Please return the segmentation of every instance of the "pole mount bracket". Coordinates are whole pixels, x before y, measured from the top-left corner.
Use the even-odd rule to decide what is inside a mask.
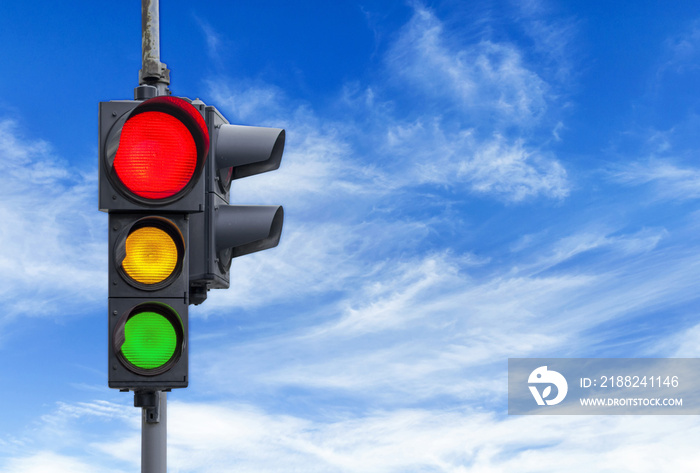
[[[151,424],[160,423],[160,392],[156,391],[134,391],[134,407],[139,407],[143,408],[143,414],[145,422]]]

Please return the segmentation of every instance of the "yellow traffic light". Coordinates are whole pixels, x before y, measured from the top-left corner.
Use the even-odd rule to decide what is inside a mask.
[[[126,256],[122,263],[123,270],[130,278],[137,282],[150,285],[162,282],[172,274],[178,264],[178,250],[173,238],[166,232],[158,228],[149,226],[139,228],[129,234],[126,240]]]

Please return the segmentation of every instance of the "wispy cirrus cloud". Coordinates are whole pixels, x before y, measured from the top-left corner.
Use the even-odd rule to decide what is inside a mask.
[[[540,472],[543,466],[578,473],[612,468],[616,471],[652,472],[670,466],[677,471],[691,471],[697,461],[693,441],[698,428],[692,417],[678,415],[671,423],[666,416],[518,416],[505,418],[494,413],[465,409],[428,410],[418,407],[391,410],[371,410],[361,418],[342,416],[325,420],[313,420],[270,412],[245,404],[172,402],[169,406],[169,434],[168,465],[178,471],[211,473],[229,470],[232,464],[240,472],[297,470],[308,472],[342,471],[391,472],[434,470],[454,472],[469,471],[511,471]],[[114,429],[103,441],[89,444],[93,455],[79,456],[72,452],[58,453],[41,449],[5,459],[0,468],[2,473],[32,473],[44,471],[116,473],[138,469],[138,426],[126,427],[116,418],[108,422]],[[66,427],[72,429],[72,423],[91,421],[87,411],[80,419],[67,419]]]
[[[396,118],[400,97],[386,98],[387,83],[377,83],[340,91],[356,114],[324,121],[303,104],[278,108],[286,99],[276,90],[264,88],[247,98],[231,94],[231,110],[247,99],[263,104],[249,109],[268,110],[290,124],[289,159],[300,174],[290,181],[280,173],[275,192],[294,194],[304,210],[328,218],[308,221],[290,235],[293,244],[268,260],[272,265],[242,262],[236,286],[251,289],[234,296],[213,294],[210,302],[220,307],[259,300],[279,301],[279,291],[311,298],[306,319],[285,323],[283,336],[267,329],[232,346],[215,343],[219,362],[212,352],[192,360],[206,370],[206,381],[233,395],[246,396],[252,385],[264,392],[298,391],[322,396],[337,392],[366,403],[369,398],[384,406],[446,398],[482,402],[485,392],[502,393],[503,388],[478,372],[506,357],[550,354],[591,356],[590,345],[596,353],[614,350],[595,329],[605,326],[606,336],[616,337],[617,321],[635,319],[673,301],[690,301],[695,297],[687,282],[698,270],[685,254],[671,252],[662,245],[670,233],[665,228],[578,228],[557,237],[549,234],[545,243],[491,261],[486,257],[474,258],[458,240],[449,248],[408,257],[406,250],[417,250],[448,216],[437,214],[433,220],[402,222],[396,216],[424,198],[422,189],[451,189],[462,199],[476,195],[526,206],[533,197],[567,199],[571,185],[564,165],[544,143],[534,142],[533,127],[547,128],[554,100],[544,82],[513,45],[478,42],[459,44],[432,11],[418,5],[410,22],[400,30],[386,57],[388,68],[396,67],[395,83],[408,84],[438,104],[441,91],[429,90],[428,74],[462,105],[482,99],[478,112],[449,110],[458,120],[449,124],[434,106],[420,101],[404,117]],[[293,274],[273,287],[265,287],[265,278],[273,274]],[[498,88],[517,88],[535,101],[519,101],[513,91],[501,96]],[[492,119],[488,135],[472,122],[480,116]],[[420,71],[419,63],[429,51],[437,62]],[[481,69],[471,69],[465,58],[482,57]],[[318,302],[312,297],[331,291],[337,296]],[[242,195],[255,190],[241,182]],[[394,251],[379,249],[397,245]],[[238,380],[250,380],[243,388]]]
[[[546,150],[546,139],[533,146],[531,139],[543,129],[550,138],[563,126],[556,116],[556,95],[551,92],[549,85],[526,60],[521,50],[512,43],[495,41],[483,35],[467,38],[452,31],[429,8],[414,2],[414,16],[400,31],[385,57],[388,74],[387,84],[370,88],[378,90],[394,86],[408,86],[407,96],[419,95],[416,108],[406,111],[407,118],[396,119],[380,108],[381,117],[375,124],[386,123],[382,149],[387,156],[402,156],[401,163],[411,165],[398,181],[405,183],[429,183],[456,187],[464,185],[469,192],[508,201],[520,201],[537,196],[560,199],[568,196],[570,184],[565,168],[554,154]]]
[[[318,188],[347,195],[368,194],[372,196],[426,184],[459,188],[478,195],[516,202],[539,196],[560,199],[568,197],[570,185],[565,167],[543,143],[531,144],[532,130],[544,128],[549,140],[563,126],[560,120],[544,119],[554,99],[547,84],[525,60],[522,53],[514,44],[483,39],[466,41],[452,34],[432,10],[415,2],[413,17],[402,27],[385,54],[386,79],[362,86],[348,85],[339,91],[341,102],[351,107],[351,113],[330,119],[319,116],[302,103],[292,104],[282,91],[270,85],[224,80],[210,83],[211,92],[232,120],[288,128],[288,145],[283,164],[292,174],[268,177],[279,189]],[[405,103],[412,95],[403,91],[407,86],[429,100],[414,101],[407,111]],[[388,90],[403,90],[389,101]],[[241,183],[242,189],[250,189],[246,183]],[[407,113],[397,115],[399,109]]]
[[[326,273],[344,297],[318,305],[310,304],[305,323],[284,323],[283,335],[265,331],[231,345],[210,344],[191,362],[205,373],[206,384],[244,398],[251,392],[280,393],[289,389],[317,397],[341,392],[341,397],[383,408],[449,400],[479,405],[493,396],[503,396],[506,384],[496,382],[492,376],[506,376],[498,364],[509,357],[546,356],[596,356],[618,352],[613,340],[626,333],[626,325],[653,315],[659,308],[688,303],[697,298],[692,282],[700,276],[700,262],[664,240],[673,238],[665,229],[649,229],[628,233],[590,230],[572,234],[511,256],[508,264],[465,256],[450,252],[377,262],[369,271],[344,278],[342,273],[331,271]],[[660,347],[645,346],[642,322],[639,349],[657,356],[667,355]],[[684,321],[666,314],[667,330],[684,329]]]
[[[700,19],[695,19],[682,31],[666,40],[667,56],[659,71],[661,73],[668,73],[681,74],[689,72],[696,72],[700,71],[700,66],[698,66],[698,59],[700,56]]]
[[[51,451],[40,451],[25,456],[10,458],[2,465],[0,465],[0,472],[5,473],[37,473],[49,471],[56,473],[123,473],[123,470],[101,465],[99,461],[94,459],[91,461],[84,458],[67,455],[58,454]]]
[[[558,86],[571,86],[576,74],[574,58],[579,57],[582,53],[582,49],[576,42],[579,32],[579,26],[575,18],[554,18],[551,12],[552,3],[540,0],[511,1],[517,22],[521,27],[526,36],[532,40],[531,48],[528,48],[528,54],[537,58],[542,75],[555,80]]]
[[[651,186],[657,199],[666,200],[692,200],[700,197],[700,169],[688,166],[682,166],[670,159],[663,159],[654,158],[644,161],[637,161],[627,165],[617,167],[611,174],[614,179],[624,184],[637,186],[642,185],[647,185]]]
[[[482,39],[474,43],[460,43],[452,39],[445,26],[432,11],[418,3],[414,3],[414,16],[404,27],[387,54],[386,61],[390,71],[427,96],[436,100],[445,100],[462,107],[465,114],[489,115],[510,124],[515,123],[521,126],[529,126],[547,111],[548,85],[532,70],[525,65],[521,54],[517,48],[511,44]]]
[[[4,310],[0,321],[21,314],[67,314],[66,307],[78,307],[106,292],[104,273],[106,266],[105,248],[99,237],[105,235],[106,216],[96,210],[96,175],[64,164],[53,153],[49,144],[40,140],[32,140],[22,136],[15,123],[7,119],[0,122],[0,216],[5,223],[0,230],[0,244],[3,249],[0,260],[0,293],[5,299]]]
[[[473,130],[444,131],[444,125],[435,121],[427,124],[420,121],[408,125],[397,124],[388,130],[383,151],[388,155],[404,155],[412,165],[393,179],[397,186],[414,186],[430,184],[465,190],[469,193],[514,202],[518,202],[538,196],[559,199],[568,197],[570,184],[565,168],[551,153],[527,145],[523,139],[510,139],[498,133],[486,138],[478,138]]]

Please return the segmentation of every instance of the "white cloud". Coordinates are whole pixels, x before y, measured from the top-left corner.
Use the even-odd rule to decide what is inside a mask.
[[[389,51],[386,59],[390,70],[428,96],[436,99],[445,100],[476,111],[481,115],[490,115],[505,123],[528,127],[534,124],[548,109],[548,85],[533,71],[525,65],[521,54],[514,45],[484,39],[472,44],[459,44],[446,30],[442,23],[431,10],[416,4],[414,14],[408,24],[404,26],[397,40]]]
[[[605,250],[614,251],[619,256],[637,255],[647,253],[653,250],[669,233],[664,229],[643,229],[637,232],[629,234],[617,234],[611,229],[603,229],[595,228],[585,229],[581,228],[577,233],[564,237],[557,241],[549,242],[550,247],[543,253],[537,253],[531,265],[519,265],[519,269],[526,275],[529,267],[533,274],[540,273],[570,259],[594,250]]]
[[[569,184],[566,170],[551,154],[527,145],[523,139],[510,139],[498,133],[489,138],[479,138],[472,130],[446,131],[443,125],[435,121],[426,125],[422,120],[409,124],[395,124],[387,130],[384,148],[380,149],[384,155],[400,157],[387,172],[386,181],[397,187],[411,187],[428,183],[458,189],[463,186],[471,193],[513,202],[517,202],[538,196],[560,199],[569,196]]]
[[[670,160],[650,159],[646,161],[638,161],[618,169],[612,173],[613,178],[622,183],[634,185],[651,184],[654,188],[656,198],[664,200],[680,200],[697,199],[700,195],[700,170],[692,167],[682,167]]]
[[[221,62],[221,50],[222,36],[214,30],[214,29],[208,22],[197,16],[194,17],[201,30],[207,44],[207,52],[209,57],[217,62]]]
[[[292,208],[307,210],[330,200],[336,203],[363,195],[373,197],[381,192],[383,188],[373,185],[379,177],[370,167],[361,163],[353,156],[350,144],[331,126],[324,126],[312,117],[301,118],[287,129],[285,151],[279,171],[232,182],[231,201],[258,202],[262,199],[277,199]]]
[[[9,459],[4,465],[0,466],[0,472],[5,473],[44,473],[48,472],[55,473],[112,473],[122,472],[126,471],[100,465],[98,461],[87,462],[82,459],[77,458],[54,453],[50,451],[41,451],[31,455]]]
[[[90,402],[80,402],[72,404],[61,402],[57,402],[57,409],[50,414],[42,416],[41,420],[44,424],[44,428],[52,428],[59,432],[72,419],[79,419],[85,417],[95,417],[107,420],[119,419],[124,420],[133,420],[133,416],[128,414],[124,409],[125,405],[102,400],[98,400]]]
[[[677,74],[682,74],[691,71],[699,71],[698,58],[700,54],[700,20],[696,20],[692,22],[688,28],[676,35],[666,40],[667,54],[667,58],[665,62],[659,69],[659,75],[669,72]]]
[[[535,150],[528,150],[523,146],[523,142],[519,140],[511,144],[505,143],[501,136],[497,136],[490,142],[484,143],[475,153],[471,160],[466,159],[460,163],[457,176],[470,181],[474,190],[480,193],[502,195],[508,196],[511,200],[518,201],[533,195],[542,194],[551,197],[560,198],[565,197],[569,194],[566,172],[562,166],[557,161],[544,156]]]
[[[234,193],[250,198],[265,192],[297,205],[309,200],[330,197],[335,204],[338,198],[368,199],[426,184],[459,188],[464,186],[468,192],[515,202],[538,196],[559,199],[569,196],[569,184],[566,169],[542,143],[533,146],[529,141],[533,128],[544,126],[549,140],[552,135],[551,129],[560,129],[565,126],[559,119],[551,125],[540,119],[548,113],[550,98],[547,84],[525,62],[520,51],[512,44],[481,40],[475,43],[460,44],[431,10],[416,4],[413,17],[401,30],[384,58],[390,70],[388,82],[403,87],[409,83],[439,101],[443,99],[450,103],[440,105],[402,93],[387,98],[387,84],[381,81],[363,86],[353,82],[339,90],[339,100],[351,107],[352,113],[322,118],[302,103],[293,103],[281,90],[271,85],[220,79],[209,83],[210,93],[231,121],[287,128],[286,152],[279,171],[257,179],[246,179],[234,184]],[[397,105],[409,111],[397,118]],[[362,89],[360,99],[353,98]]]
[[[325,472],[330,471],[378,473],[416,471],[473,472],[540,472],[545,464],[547,469],[576,473],[589,471],[654,472],[670,468],[676,471],[692,471],[700,457],[694,444],[698,428],[693,416],[504,416],[469,409],[421,409],[370,410],[357,417],[339,413],[334,418],[313,420],[291,415],[274,414],[251,406],[219,403],[186,403],[175,401],[168,404],[169,471],[213,473],[235,470],[242,472],[280,472],[284,471]],[[95,454],[86,459],[45,451],[7,460],[0,471],[10,473],[32,473],[36,471],[106,472],[127,471],[114,469],[113,463],[138,465],[138,445],[128,445],[120,438],[107,436],[102,442],[89,445]],[[138,429],[134,427],[129,435],[137,441]],[[130,453],[130,462],[124,462],[125,453]]]
[[[134,436],[134,430],[140,426],[140,413],[128,403],[118,404],[101,400],[72,403],[58,402],[54,410],[42,416],[31,424],[23,433],[21,438],[6,448],[7,454],[0,462],[0,473],[69,472],[121,473],[129,470],[117,468],[113,459],[107,459],[99,453],[98,444],[92,444],[97,439],[101,440],[108,436]],[[128,462],[137,466],[140,460],[139,447],[141,441],[136,441],[128,452],[130,457]]]
[[[0,121],[0,218],[5,223],[0,229],[0,275],[0,295],[5,299],[3,319],[21,314],[30,315],[49,314],[67,316],[74,309],[96,299],[98,295],[106,293],[106,257],[101,236],[106,236],[106,215],[97,211],[95,171],[89,175],[58,160],[47,143],[22,137],[11,120]]]
[[[318,305],[308,304],[303,322],[287,323],[273,331],[246,338],[237,336],[235,345],[215,341],[200,348],[192,362],[204,385],[241,397],[253,392],[278,393],[290,388],[314,395],[343,394],[339,397],[388,408],[445,398],[480,405],[488,393],[503,394],[506,385],[495,380],[492,368],[510,357],[547,356],[597,356],[615,348],[613,341],[634,321],[642,321],[663,308],[696,299],[693,283],[700,275],[699,259],[663,242],[671,236],[664,229],[645,229],[631,233],[582,231],[510,256],[508,264],[457,256],[450,252],[405,258],[389,258],[371,265],[365,263],[366,272],[324,272],[340,290],[346,286],[343,297]],[[655,356],[669,356],[669,350],[658,349]]]
[[[574,19],[568,19],[556,18],[549,3],[539,0],[521,0],[511,2],[512,7],[521,14],[517,21],[523,28],[524,33],[532,39],[532,45],[528,53],[532,56],[536,56],[545,75],[553,77],[560,84],[570,86],[574,75],[574,66],[577,61],[581,62],[580,58],[584,53],[578,41],[578,25]]]
[[[659,340],[658,347],[659,351],[665,351],[670,352],[672,357],[677,358],[696,358],[700,356],[700,325],[694,325],[683,331],[675,333],[663,340]]]
[[[378,107],[372,127],[384,131],[381,150],[382,156],[392,157],[395,164],[387,167],[387,181],[397,186],[409,186],[427,183],[458,188],[465,183],[469,192],[515,202],[536,196],[563,198],[568,196],[569,184],[565,167],[544,147],[552,135],[551,129],[561,129],[565,125],[558,119],[549,125],[550,103],[554,100],[545,81],[523,60],[523,55],[515,45],[484,39],[467,42],[444,25],[431,10],[416,4],[413,17],[402,30],[386,57],[391,85],[410,85],[425,97],[413,100],[408,115],[417,117],[396,119],[382,107]],[[533,130],[546,127],[548,138],[534,146],[530,143]]]
[[[203,308],[203,314],[222,313],[222,309],[236,307],[253,307],[285,301],[302,301],[306,298],[320,297],[330,292],[352,290],[391,262],[371,256],[417,246],[429,231],[426,224],[421,222],[376,220],[358,223],[337,222],[333,220],[326,222],[303,223],[301,219],[293,215],[285,223],[280,244],[275,248],[256,254],[233,259],[230,277],[231,289],[223,291],[210,291],[208,300]]]
[[[268,126],[279,127],[284,124],[277,122],[284,110],[286,98],[283,92],[279,88],[269,84],[242,82],[233,83],[225,78],[207,81],[208,88],[214,102],[219,110],[226,110],[227,119],[233,123],[239,124],[252,125],[249,121],[254,121],[256,126]]]

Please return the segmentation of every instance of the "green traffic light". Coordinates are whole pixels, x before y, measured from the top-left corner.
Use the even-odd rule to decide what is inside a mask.
[[[177,344],[177,334],[174,326],[168,318],[156,312],[150,311],[145,311],[132,315],[127,321],[124,328],[124,342],[121,348],[121,352],[126,360],[137,368],[148,370],[158,368],[166,364],[175,355]]]

